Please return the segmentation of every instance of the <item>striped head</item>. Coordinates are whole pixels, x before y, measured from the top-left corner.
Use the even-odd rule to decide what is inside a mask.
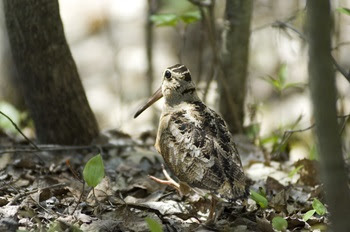
[[[192,80],[190,72],[185,65],[177,64],[166,69],[163,73],[162,89],[162,93],[165,98],[166,103],[170,105],[177,104],[183,101],[190,100],[196,95],[196,90],[194,82]]]
[[[155,102],[164,96],[165,98],[165,103],[170,106],[173,106],[185,101],[198,101],[199,99],[197,95],[195,85],[192,80],[190,72],[186,66],[181,64],[176,64],[176,65],[169,67],[163,72],[162,81],[162,85],[149,99],[136,113],[134,117],[135,118]]]

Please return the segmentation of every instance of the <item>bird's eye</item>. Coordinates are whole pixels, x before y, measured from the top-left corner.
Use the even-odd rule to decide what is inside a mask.
[[[166,79],[170,79],[171,77],[171,72],[168,70],[166,70],[164,76]]]

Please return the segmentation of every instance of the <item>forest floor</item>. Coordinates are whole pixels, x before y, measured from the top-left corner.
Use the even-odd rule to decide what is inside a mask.
[[[235,137],[245,171],[251,183],[252,195],[245,200],[231,203],[221,202],[217,203],[215,220],[207,221],[211,204],[210,195],[193,192],[181,197],[176,190],[157,183],[150,179],[149,174],[164,180],[162,169],[162,158],[150,144],[154,144],[154,133],[144,134],[137,140],[115,131],[110,131],[98,142],[101,146],[91,146],[84,149],[77,147],[41,147],[41,151],[33,151],[26,142],[15,140],[4,134],[0,134],[0,231],[163,231],[278,231],[323,231],[327,229],[328,221],[328,214],[323,204],[324,200],[322,187],[316,178],[318,174],[317,162],[306,159],[293,163],[287,158],[276,160],[271,159],[272,156],[253,145],[243,136]],[[84,166],[90,158],[101,153],[105,168],[105,179],[93,190],[84,183],[82,176]]]

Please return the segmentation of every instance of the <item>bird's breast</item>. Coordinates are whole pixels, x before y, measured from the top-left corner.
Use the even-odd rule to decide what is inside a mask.
[[[167,130],[169,126],[169,122],[171,117],[171,114],[169,113],[163,112],[160,118],[157,134],[156,140],[155,147],[159,154],[160,152],[161,154],[161,143],[165,142],[164,141],[164,137],[162,140],[162,134],[163,134],[165,130]]]

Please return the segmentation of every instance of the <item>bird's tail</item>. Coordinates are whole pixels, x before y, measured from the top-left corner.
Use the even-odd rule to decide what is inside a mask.
[[[218,193],[220,197],[224,198],[230,201],[234,201],[239,199],[243,199],[247,197],[249,194],[249,187],[244,178],[244,180],[235,181],[232,183],[228,182],[230,181],[225,181],[222,185],[218,190],[217,193]]]

